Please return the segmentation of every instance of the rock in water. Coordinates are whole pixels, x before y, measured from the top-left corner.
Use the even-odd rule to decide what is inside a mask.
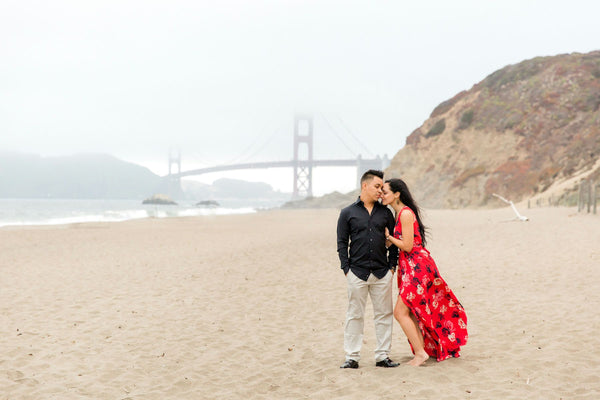
[[[177,205],[177,203],[167,195],[163,194],[154,194],[154,195],[144,200],[143,200],[142,204],[152,204],[171,205]]]
[[[196,206],[200,207],[204,207],[211,208],[219,207],[220,205],[217,201],[211,200],[204,200],[197,203],[196,202]]]

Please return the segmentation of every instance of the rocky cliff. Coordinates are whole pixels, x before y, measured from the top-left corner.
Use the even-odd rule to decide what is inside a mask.
[[[497,193],[516,202],[537,196],[552,195],[564,203],[568,201],[582,177],[600,179],[600,50],[585,54],[576,53],[549,57],[540,57],[505,67],[493,73],[467,91],[459,93],[434,109],[429,118],[407,138],[406,145],[395,155],[385,175],[405,178],[421,205],[436,208],[447,208],[489,206],[500,205],[491,193]]]

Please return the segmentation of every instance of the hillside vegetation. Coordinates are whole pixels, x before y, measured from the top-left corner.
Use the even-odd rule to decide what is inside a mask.
[[[407,138],[406,144],[394,157],[386,173],[406,180],[424,207],[453,208],[468,206],[498,206],[498,200],[491,195],[497,193],[514,201],[551,194],[565,204],[572,201],[578,181],[584,177],[598,180],[600,176],[600,67],[600,51],[583,54],[578,53],[548,57],[540,57],[507,66],[493,73],[467,91],[459,93],[434,109],[429,118]]]

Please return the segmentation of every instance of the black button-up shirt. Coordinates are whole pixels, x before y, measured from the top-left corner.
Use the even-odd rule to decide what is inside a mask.
[[[395,220],[390,209],[376,201],[370,215],[360,198],[355,203],[341,210],[338,221],[337,230],[337,249],[342,269],[346,275],[350,269],[359,278],[366,281],[372,272],[379,280],[391,269],[395,270],[398,259],[398,248],[392,244],[388,249],[385,245],[385,227],[387,227],[390,233],[394,232]]]

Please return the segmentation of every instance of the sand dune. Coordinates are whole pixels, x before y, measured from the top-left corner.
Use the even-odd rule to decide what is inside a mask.
[[[369,303],[361,365],[358,370],[340,370],[346,297],[345,279],[339,268],[335,240],[336,210],[269,211],[251,215],[131,221],[119,223],[0,229],[0,399],[332,399],[411,398],[430,399],[600,399],[600,313],[600,217],[577,214],[574,209],[546,208],[523,210],[530,222],[506,222],[514,216],[509,208],[493,210],[426,210],[425,223],[431,227],[430,249],[442,273],[466,309],[469,319],[469,344],[462,349],[462,357],[438,363],[431,359],[421,368],[376,369],[373,358],[374,334]],[[399,325],[395,324],[392,360],[409,361],[411,353]]]

